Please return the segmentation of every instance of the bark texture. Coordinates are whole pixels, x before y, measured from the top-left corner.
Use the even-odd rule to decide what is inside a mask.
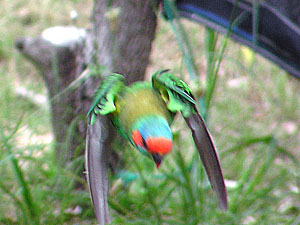
[[[144,78],[145,71],[149,61],[149,57],[151,50],[151,45],[154,39],[156,27],[156,16],[155,12],[157,8],[157,3],[153,0],[127,0],[125,1],[120,1],[120,7],[122,10],[119,20],[119,28],[116,33],[115,43],[116,49],[114,49],[115,56],[114,59],[114,71],[127,75],[126,79],[129,84]]]
[[[126,76],[126,80],[128,84],[132,83],[139,80],[143,80],[146,68],[149,62],[149,58],[151,50],[152,43],[154,39],[157,22],[156,14],[157,6],[157,1],[153,0],[124,0],[114,1],[114,4],[108,7],[105,0],[98,0],[93,11],[93,21],[94,25],[93,30],[93,37],[98,48],[97,55],[99,64],[107,66],[110,71],[120,73]],[[110,18],[109,13],[118,8],[118,14]]]
[[[66,161],[72,158],[74,152],[84,140],[84,133],[80,134],[77,125],[71,126],[71,124],[75,124],[79,118],[79,114],[84,112],[78,108],[76,103],[80,94],[78,91],[69,92],[66,94],[61,94],[73,80],[75,80],[82,71],[84,67],[82,56],[85,41],[71,42],[65,45],[56,45],[40,36],[34,38],[30,37],[24,38],[19,38],[16,42],[17,49],[33,62],[41,72],[41,74],[48,92],[49,103],[51,110],[51,119],[53,127],[53,131],[55,140],[56,156],[59,161]],[[69,143],[68,140],[72,140]]]
[[[114,3],[109,6],[106,0],[95,0],[91,21],[93,25],[91,32],[75,41],[66,42],[62,45],[48,40],[42,35],[38,37],[31,37],[21,38],[16,41],[16,48],[33,62],[40,70],[47,89],[50,102],[53,131],[56,142],[56,151],[57,159],[64,162],[73,158],[75,152],[84,152],[85,145],[86,121],[86,114],[89,109],[93,96],[103,76],[110,72],[118,72],[125,75],[128,83],[131,83],[143,79],[147,65],[148,65],[152,42],[154,38],[156,26],[156,16],[155,12],[157,5],[156,0],[127,0],[111,1]],[[84,69],[89,65],[95,65],[97,64],[106,68],[107,73],[100,76],[94,76],[89,78],[76,89],[60,95],[74,80],[78,78]],[[113,168],[118,156],[111,150],[110,166]],[[111,18],[109,14],[113,9],[117,9],[119,13],[115,17]],[[115,136],[115,132],[110,135]]]

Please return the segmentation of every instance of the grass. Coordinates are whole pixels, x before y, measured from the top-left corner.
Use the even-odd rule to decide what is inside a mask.
[[[300,144],[300,102],[299,81],[289,76],[277,67],[248,49],[228,40],[219,65],[215,63],[223,47],[224,37],[202,27],[185,20],[182,25],[188,34],[199,76],[198,84],[193,83],[184,65],[184,61],[169,23],[160,19],[147,76],[158,69],[169,68],[189,82],[197,97],[201,98],[209,90],[213,90],[209,101],[208,124],[218,148],[225,179],[231,181],[232,186],[228,186],[229,204],[229,212],[222,212],[217,209],[216,199],[208,183],[206,176],[183,121],[178,117],[173,128],[175,143],[172,154],[166,158],[160,169],[156,170],[152,162],[127,146],[122,150],[126,163],[125,168],[132,173],[131,181],[127,178],[111,177],[110,204],[114,224],[291,224],[295,225],[300,211],[299,174]],[[81,160],[63,168],[58,165],[54,159],[49,113],[44,107],[40,107],[25,99],[21,99],[15,92],[15,87],[21,85],[40,94],[45,94],[45,88],[39,76],[39,72],[13,49],[13,42],[16,37],[25,35],[32,36],[39,34],[43,28],[54,25],[71,23],[67,14],[73,9],[79,9],[79,25],[88,27],[89,8],[83,9],[84,1],[43,1],[38,4],[36,0],[18,1],[3,0],[6,7],[1,7],[0,29],[2,36],[0,42],[0,100],[1,104],[0,117],[0,168],[1,172],[0,185],[1,202],[0,207],[0,224],[96,224],[95,218],[87,190],[78,190],[74,188],[75,181],[85,183],[84,179],[71,173]],[[210,74],[212,64],[218,65],[217,82],[213,89],[209,89],[205,74]]]

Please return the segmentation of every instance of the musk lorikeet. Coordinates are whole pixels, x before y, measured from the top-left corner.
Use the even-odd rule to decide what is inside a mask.
[[[92,200],[98,221],[107,221],[108,209],[102,210],[106,207],[107,193],[101,193],[107,190],[107,181],[101,179],[106,176],[104,167],[100,165],[101,153],[106,144],[96,144],[100,141],[101,137],[92,137],[94,130],[101,129],[101,125],[97,125],[97,117],[107,115],[112,122],[117,131],[145,156],[152,157],[158,168],[164,157],[172,150],[172,135],[170,127],[177,112],[181,113],[192,132],[192,135],[212,187],[216,193],[219,205],[222,210],[227,210],[227,195],[223,177],[217,154],[211,137],[201,116],[197,110],[196,106],[196,102],[187,84],[166,70],[159,70],[152,77],[152,82],[137,82],[129,86],[124,85],[124,76],[115,73],[108,76],[105,79],[100,85],[95,95],[94,100],[88,114],[90,119],[87,137],[86,164],[87,174]]]

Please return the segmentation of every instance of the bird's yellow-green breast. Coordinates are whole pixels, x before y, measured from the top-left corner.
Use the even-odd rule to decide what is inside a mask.
[[[115,115],[118,119],[120,124],[125,130],[126,133],[129,133],[131,128],[135,122],[139,119],[144,117],[153,115],[157,116],[161,116],[166,119],[166,121],[170,122],[170,114],[168,111],[164,101],[154,89],[153,91],[151,84],[144,82],[138,82],[126,88],[123,93],[122,93],[117,97],[115,102],[117,110],[116,109]]]

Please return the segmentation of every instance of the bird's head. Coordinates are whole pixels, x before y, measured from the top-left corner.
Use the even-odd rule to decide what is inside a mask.
[[[150,153],[152,157],[158,168],[160,165],[164,156],[170,152],[172,148],[172,134],[169,126],[166,120],[160,117],[148,117],[150,118],[145,118],[137,123],[131,135],[132,140],[135,145],[140,151]]]

